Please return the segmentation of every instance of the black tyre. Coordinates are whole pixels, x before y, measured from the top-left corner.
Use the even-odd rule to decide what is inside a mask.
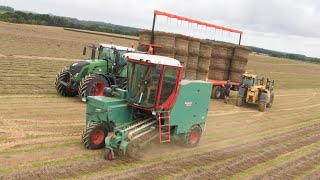
[[[239,96],[237,97],[236,106],[242,107],[240,106],[242,106],[244,101],[243,97]]]
[[[274,93],[271,93],[270,99],[266,106],[267,108],[271,108],[273,104],[274,100]]]
[[[262,100],[259,104],[259,111],[264,112],[266,108],[266,105],[267,103],[263,101]]]
[[[109,149],[106,149],[105,153],[104,154],[104,159],[107,160],[114,160],[115,158],[115,153]]]
[[[70,72],[68,68],[67,67],[65,68],[59,72],[57,76],[56,75],[55,88],[56,88],[58,93],[63,96],[72,97],[76,96],[79,93],[75,90],[70,88],[68,88],[62,84],[61,83],[60,81],[66,82],[66,83],[70,82]]]
[[[201,126],[195,125],[193,125],[189,130],[186,135],[186,138],[184,144],[185,147],[192,148],[197,146],[199,142],[201,137],[202,131],[200,127]]]
[[[110,85],[106,78],[104,76],[97,74],[88,74],[90,75],[86,75],[85,78],[83,78],[79,86],[78,93],[79,93],[79,97],[82,98],[88,96],[101,96],[103,95],[103,91],[105,87],[109,87]]]
[[[223,88],[222,88],[219,86],[213,86],[211,94],[211,98],[214,99],[223,99],[224,97],[224,93]]]
[[[107,136],[108,132],[107,130],[102,123],[93,121],[87,126],[83,132],[82,139],[82,141],[84,145],[87,149],[99,149],[104,147],[105,145],[105,137]]]

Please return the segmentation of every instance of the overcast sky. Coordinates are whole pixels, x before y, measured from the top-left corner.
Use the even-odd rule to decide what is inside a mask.
[[[116,24],[148,29],[151,29],[153,14],[155,9],[199,20],[240,30],[244,32],[242,44],[276,50],[294,53],[304,54],[309,56],[320,57],[320,1],[312,0],[183,0],[112,0],[23,0],[0,0],[0,5],[5,5],[10,6],[18,10],[23,10],[55,15],[73,17],[83,20],[91,20],[107,22]],[[194,26],[168,19],[164,17],[157,18],[156,30],[179,32],[189,35],[232,42],[238,42],[237,35]]]

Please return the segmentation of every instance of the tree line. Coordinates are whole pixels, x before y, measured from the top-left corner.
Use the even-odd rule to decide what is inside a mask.
[[[304,55],[291,53],[282,52],[270,50],[256,47],[250,46],[249,47],[252,51],[253,52],[260,54],[266,54],[273,57],[283,58],[295,60],[307,62],[314,63],[320,63],[320,58],[310,57]]]
[[[12,23],[27,24],[42,25],[62,27],[81,29],[95,31],[111,33],[136,36],[139,36],[138,29],[134,28],[109,24],[99,22],[81,21],[77,19],[50,15],[46,14],[40,14],[28,13],[19,11],[16,11],[12,12],[6,12],[2,14],[0,14],[0,21],[3,21]]]

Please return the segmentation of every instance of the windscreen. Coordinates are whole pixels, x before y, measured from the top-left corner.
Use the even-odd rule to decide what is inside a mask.
[[[243,77],[242,84],[247,87],[250,87],[254,85],[254,79],[249,77]]]
[[[128,96],[128,102],[131,104],[139,106],[143,108],[154,108],[155,106],[157,91],[160,78],[160,74],[156,72],[156,66],[153,64],[141,64],[130,62],[128,62]]]

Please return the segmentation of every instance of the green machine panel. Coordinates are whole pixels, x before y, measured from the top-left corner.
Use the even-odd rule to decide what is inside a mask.
[[[180,85],[179,94],[175,104],[171,111],[171,117],[170,121],[171,126],[176,126],[175,130],[175,134],[186,133],[190,129],[192,125],[197,124],[204,127],[207,117],[212,87],[212,83],[207,82],[198,80],[182,80]]]

